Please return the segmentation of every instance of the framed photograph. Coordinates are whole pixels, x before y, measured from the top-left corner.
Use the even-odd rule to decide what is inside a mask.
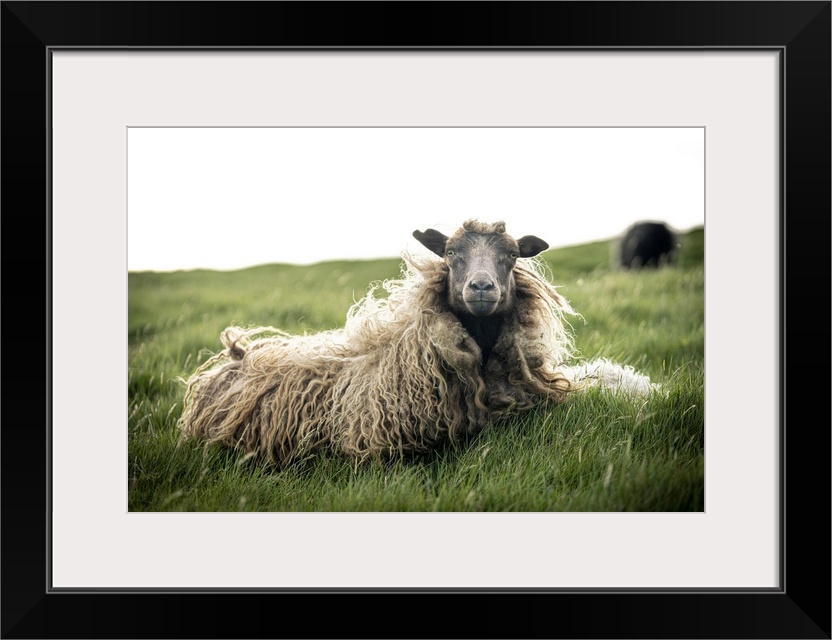
[[[3,194],[5,237],[5,423],[2,432],[2,637],[491,637],[830,638],[829,442],[828,416],[829,367],[819,367],[816,347],[798,350],[794,332],[812,336],[815,314],[793,313],[809,285],[829,293],[830,183],[830,2],[254,3],[2,2]],[[303,214],[274,221],[268,232],[305,237],[327,227],[343,238],[351,227],[304,202],[374,185],[362,172],[380,176],[378,191],[362,200],[377,224],[401,232],[449,218],[460,190],[437,191],[441,181],[400,150],[425,146],[422,165],[431,161],[431,149],[480,148],[455,157],[457,182],[476,192],[478,176],[509,175],[513,165],[538,179],[569,167],[549,164],[541,145],[567,145],[563,132],[581,132],[573,152],[598,173],[597,193],[684,191],[645,160],[652,179],[609,170],[611,144],[593,146],[591,131],[641,133],[628,147],[654,156],[647,131],[680,134],[665,144],[680,150],[693,132],[704,213],[705,351],[705,507],[648,512],[402,513],[241,513],[231,509],[177,512],[129,505],[128,271],[194,267],[176,263],[189,234],[175,228],[179,209],[199,210],[230,244],[245,240],[226,219],[209,212],[216,201],[252,203],[252,193],[234,188],[259,170],[286,173],[285,194]],[[489,613],[387,622],[386,611],[424,603]],[[437,193],[401,197],[397,176],[421,172]],[[253,242],[244,266],[268,261],[269,243]],[[356,247],[356,257],[395,256],[402,247]],[[275,157],[250,162],[266,133]],[[280,613],[323,605],[322,620]],[[18,338],[11,312],[37,323]],[[533,189],[516,202],[530,209],[539,193]],[[203,164],[223,144],[222,163]],[[536,218],[557,236],[545,209]],[[291,261],[318,261],[311,248]],[[383,217],[388,202],[397,202],[401,213]],[[818,321],[828,337],[828,303]],[[436,174],[455,170],[436,157]],[[470,170],[495,150],[501,157]],[[532,148],[521,132],[537,132]],[[227,180],[228,190],[203,188]]]

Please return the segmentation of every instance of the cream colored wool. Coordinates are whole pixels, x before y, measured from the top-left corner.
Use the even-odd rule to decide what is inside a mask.
[[[558,368],[573,357],[573,343],[563,315],[574,313],[568,303],[544,277],[541,263],[534,259],[520,259],[515,266],[516,303],[482,372],[480,349],[446,305],[448,267],[441,261],[405,256],[402,278],[381,284],[390,293],[386,299],[373,296],[374,288],[348,311],[346,325],[341,329],[294,337],[271,327],[248,329],[230,327],[220,336],[225,349],[202,365],[188,382],[181,424],[183,435],[237,447],[283,466],[326,443],[341,453],[360,458],[429,451],[444,441],[459,442],[481,430],[491,419],[510,412],[528,409],[543,401],[562,402],[573,386]]]
[[[576,353],[566,316],[577,315],[545,276],[543,263],[536,258],[517,259],[512,272],[515,302],[504,318],[499,336],[484,367],[480,347],[448,306],[449,266],[442,260],[405,255],[401,278],[374,285],[363,299],[349,308],[344,328],[297,337],[271,327],[228,327],[220,336],[225,349],[203,364],[188,381],[181,423],[182,436],[234,447],[282,466],[303,458],[323,444],[356,459],[379,458],[429,451],[445,442],[460,443],[498,417],[546,403],[562,403],[569,393],[592,385],[641,397],[659,388],[631,368],[601,359],[575,364]],[[457,233],[505,233],[505,223],[488,224],[470,220]],[[389,296],[378,298],[373,294],[381,286]]]
[[[604,358],[598,358],[590,361],[562,368],[563,373],[571,379],[580,382],[581,388],[596,387],[625,393],[635,397],[648,395],[661,389],[661,385],[654,383],[645,375],[636,371],[632,366],[618,364]]]

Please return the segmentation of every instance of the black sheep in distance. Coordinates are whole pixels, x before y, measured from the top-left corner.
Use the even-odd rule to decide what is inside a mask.
[[[636,223],[629,227],[620,242],[619,251],[619,265],[625,269],[637,269],[645,267],[657,267],[672,263],[676,247],[676,237],[666,224],[659,222],[645,222]]]

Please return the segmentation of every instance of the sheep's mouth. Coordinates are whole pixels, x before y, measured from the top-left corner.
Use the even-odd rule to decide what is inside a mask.
[[[487,316],[493,313],[497,308],[499,304],[499,299],[491,299],[479,297],[477,298],[466,299],[465,304],[471,314],[475,316]]]

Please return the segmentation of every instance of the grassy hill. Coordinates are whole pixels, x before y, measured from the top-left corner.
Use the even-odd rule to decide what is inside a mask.
[[[129,507],[130,511],[701,511],[704,506],[704,233],[701,227],[681,236],[678,263],[660,270],[619,271],[611,264],[612,244],[605,241],[547,251],[544,256],[553,281],[583,318],[573,322],[577,345],[585,357],[604,356],[636,367],[663,384],[666,394],[645,404],[595,391],[573,398],[564,406],[540,409],[484,430],[466,449],[447,449],[425,459],[359,467],[326,452],[301,467],[276,471],[250,461],[242,465],[236,452],[213,448],[206,451],[191,442],[177,447],[177,426],[184,388],[182,380],[220,346],[219,333],[228,325],[271,325],[296,334],[340,327],[351,304],[363,296],[371,282],[399,276],[401,260],[341,261],[304,266],[269,264],[236,271],[135,272],[128,275],[129,302],[128,319],[129,376],[128,439]]]

